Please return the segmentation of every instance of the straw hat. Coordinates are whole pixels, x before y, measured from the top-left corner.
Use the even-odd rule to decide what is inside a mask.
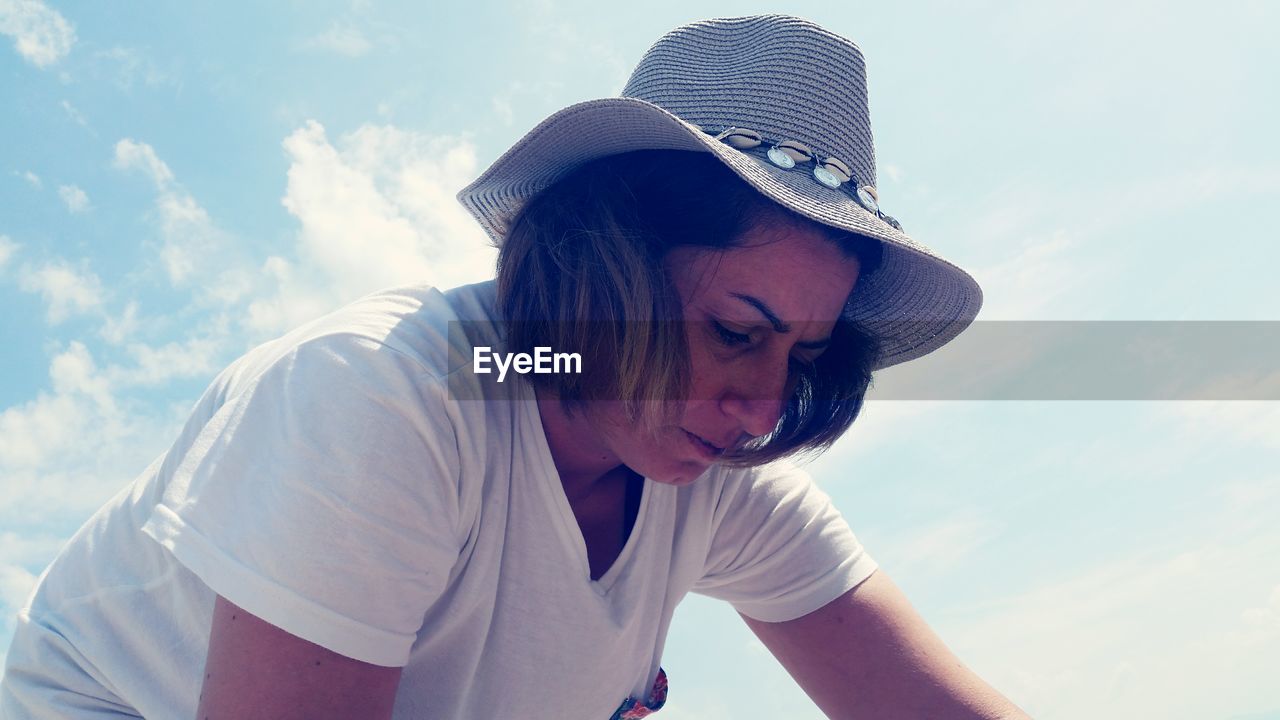
[[[498,244],[525,201],[578,165],[600,157],[643,149],[669,149],[710,152],[768,198],[816,222],[880,240],[884,248],[882,267],[858,281],[845,312],[880,338],[883,352],[877,370],[922,356],[949,342],[973,321],[982,303],[981,289],[969,274],[903,233],[901,223],[880,208],[863,57],[857,45],[806,20],[779,14],[701,21],[680,27],[660,38],[643,57],[619,97],[580,102],[552,115],[523,137],[457,197]]]

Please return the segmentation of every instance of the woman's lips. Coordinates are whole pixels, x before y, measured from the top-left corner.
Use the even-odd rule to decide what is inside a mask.
[[[699,436],[686,430],[684,431],[692,447],[702,456],[707,459],[712,460],[716,459],[724,453],[724,449],[708,442]]]

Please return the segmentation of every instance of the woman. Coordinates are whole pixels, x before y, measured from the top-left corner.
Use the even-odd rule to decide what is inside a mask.
[[[873,370],[926,354],[958,334],[975,316],[981,296],[971,277],[907,238],[877,206],[861,54],[849,41],[794,17],[764,16],[689,24],[660,39],[639,64],[621,97],[578,104],[548,118],[459,196],[500,246],[497,280],[450,290],[399,288],[371,296],[248,353],[216,378],[171,450],[88,522],[46,572],[21,617],[0,695],[3,717],[640,718],[663,706],[667,682],[660,655],[674,607],[689,590],[728,600],[822,709],[832,716],[986,718],[1023,715],[955,660],[868,556],[823,492],[782,458],[826,448],[854,422]],[[539,347],[581,360],[551,373],[521,374],[517,354],[537,355]]]

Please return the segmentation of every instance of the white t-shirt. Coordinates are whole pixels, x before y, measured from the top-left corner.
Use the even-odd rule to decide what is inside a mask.
[[[62,717],[195,717],[215,593],[288,632],[365,663],[403,667],[394,718],[610,718],[628,698],[648,700],[660,669],[661,652],[674,608],[689,590],[724,599],[747,616],[771,622],[814,611],[868,577],[876,569],[826,495],[801,471],[780,463],[748,470],[712,467],[690,486],[679,488],[646,480],[631,536],[611,569],[592,581],[585,546],[549,452],[530,383],[510,373],[502,384],[471,372],[472,345],[484,342],[500,352],[492,280],[443,293],[423,286],[377,293],[250,352],[218,375],[170,451],[89,520],[45,572],[20,616],[0,697],[0,715],[9,720]]]

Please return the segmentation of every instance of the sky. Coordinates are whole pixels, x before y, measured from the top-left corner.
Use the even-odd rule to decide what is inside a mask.
[[[859,43],[867,57],[882,204],[917,238],[973,273],[987,298],[980,320],[1279,321],[1280,138],[1278,4],[1263,2],[858,3],[654,1],[606,6],[583,1],[485,2],[82,3],[0,0],[0,574],[0,654],[35,578],[88,516],[167,448],[201,391],[221,367],[254,345],[377,288],[416,281],[447,287],[492,277],[493,250],[453,195],[541,119],[572,102],[617,95],[640,54],[663,32],[692,19],[775,11],[805,16]],[[873,555],[960,658],[1037,718],[1280,719],[1280,562],[1280,404],[1274,401],[952,400],[878,398],[874,388],[863,415],[831,451],[808,466]],[[693,595],[678,610],[663,660],[672,686],[665,719],[822,717],[727,605]]]

